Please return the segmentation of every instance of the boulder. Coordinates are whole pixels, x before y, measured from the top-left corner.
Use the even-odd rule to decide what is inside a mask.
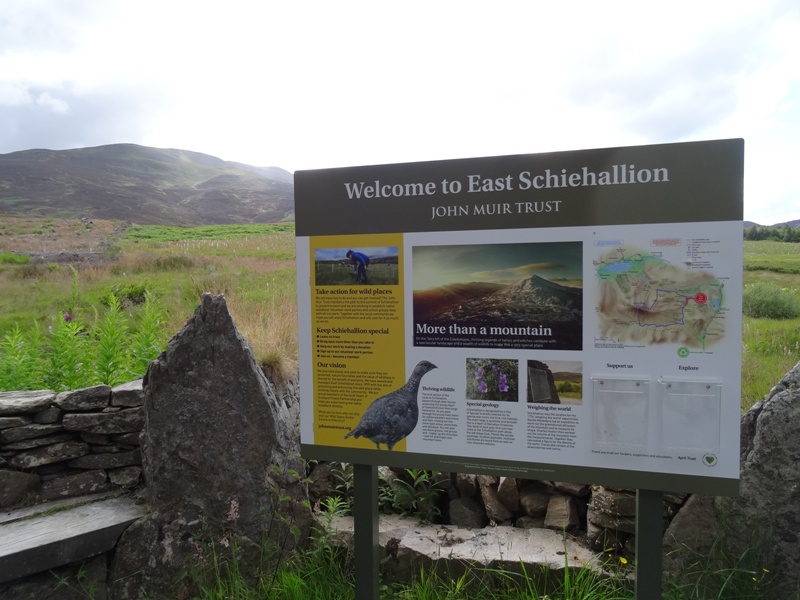
[[[198,309],[157,360],[151,362],[143,382],[145,425],[142,435],[142,467],[153,511],[126,529],[117,547],[109,580],[113,582],[109,597],[115,600],[174,597],[192,593],[184,574],[187,566],[198,563],[197,549],[212,543],[219,554],[227,545],[238,550],[239,568],[245,573],[261,559],[260,548],[270,530],[273,542],[291,546],[296,538],[284,535],[290,525],[305,533],[310,525],[307,491],[301,476],[305,469],[299,455],[299,439],[295,415],[260,369],[247,342],[238,331],[222,296],[204,294]]]
[[[672,522],[664,537],[664,551],[667,556],[667,566],[677,571],[700,550],[716,542],[732,557],[742,557],[747,550],[759,554],[759,566],[768,570],[778,583],[787,586],[774,598],[785,598],[785,589],[797,589],[800,581],[800,364],[798,362],[771,391],[766,400],[753,406],[741,419],[741,456],[740,489],[738,497],[717,497],[712,499],[691,496]]]

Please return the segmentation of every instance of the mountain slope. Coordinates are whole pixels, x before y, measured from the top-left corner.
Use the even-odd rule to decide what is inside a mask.
[[[256,167],[225,161],[212,156],[184,150],[152,148],[130,144],[114,145],[68,150],[29,150],[0,155],[0,215],[20,216],[77,217],[127,220],[140,224],[193,225],[274,222],[290,217],[294,211],[294,191],[292,173],[273,167]]]
[[[582,316],[582,289],[563,286],[534,274],[529,277],[510,284],[503,284],[476,282],[465,284],[452,284],[438,288],[414,292],[414,318],[419,321],[465,325],[485,324],[489,323],[508,325],[523,323],[533,324],[580,320]]]

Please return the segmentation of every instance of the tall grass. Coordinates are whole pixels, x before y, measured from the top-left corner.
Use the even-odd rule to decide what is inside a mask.
[[[127,323],[122,311],[120,300],[112,295],[109,300],[109,305],[104,315],[98,319],[92,333],[92,337],[95,341],[95,346],[93,354],[96,379],[111,386],[123,383],[140,374],[133,372],[132,363],[139,362],[132,360],[129,349],[129,340]]]
[[[134,292],[148,294],[160,304],[160,325],[170,336],[180,329],[197,306],[203,292],[223,293],[240,330],[250,343],[258,361],[278,378],[297,372],[297,347],[293,225],[281,224],[277,226],[219,226],[204,228],[168,228],[134,227],[121,240],[118,262],[75,266],[77,277],[69,266],[53,264],[4,264],[0,272],[0,339],[18,325],[25,336],[35,322],[52,326],[53,315],[67,312],[88,325],[95,321],[95,311],[112,294],[119,297],[129,320],[132,335],[136,335],[142,318],[140,308],[125,301]],[[761,398],[800,358],[797,335],[800,319],[744,318],[742,409]],[[800,244],[761,241],[745,243],[745,281],[747,290],[759,282],[773,285],[783,293],[799,296],[797,276],[789,273],[800,266]],[[771,264],[780,265],[780,270],[763,270]]]
[[[745,241],[744,306],[742,361],[742,410],[746,411],[756,402],[763,399],[770,390],[800,359],[800,315],[795,313],[800,302],[800,281],[797,275],[800,271],[800,245],[771,241]]]
[[[464,564],[454,565],[451,572],[435,566],[421,566],[410,581],[381,585],[380,598],[388,600],[634,600],[635,591],[628,566],[599,563],[554,570],[546,566],[534,567],[511,563],[488,567]],[[250,600],[269,598],[278,600],[345,599],[354,597],[353,583],[356,576],[351,550],[333,544],[330,530],[321,525],[305,550],[289,557],[274,571],[266,571],[248,579],[242,574],[236,561],[214,559],[201,577],[199,600]],[[728,556],[717,545],[710,556],[697,555],[682,572],[671,578],[665,578],[662,588],[664,600],[761,600],[767,598],[798,599],[798,590],[780,586],[771,572],[759,564],[757,552],[749,551],[738,557]]]
[[[104,383],[112,386],[141,377],[150,361],[157,357],[167,338],[159,308],[155,300],[147,300],[142,308],[138,327],[132,332],[129,316],[122,311],[120,300],[112,296],[109,305],[102,313],[96,311],[93,322],[86,323],[68,313],[58,314],[51,318],[46,334],[36,322],[24,333],[17,323],[0,338],[0,390],[19,390],[48,389],[63,391]]]
[[[26,336],[16,324],[0,341],[0,390],[31,390],[36,388],[38,383],[42,378],[42,367],[40,361],[40,356],[42,344],[40,327],[36,325],[29,330]]]
[[[21,255],[14,252],[0,252],[0,264],[26,264],[30,262],[30,257],[26,255]]]
[[[105,316],[109,298],[115,295],[120,301],[133,337],[132,344],[153,345],[153,326],[172,335],[180,330],[197,306],[204,292],[224,294],[238,327],[248,341],[261,365],[279,379],[293,376],[297,370],[297,329],[293,224],[282,224],[278,226],[222,226],[203,228],[202,236],[218,236],[214,239],[195,239],[197,235],[189,235],[194,228],[162,228],[149,240],[145,236],[121,240],[119,259],[112,263],[68,266],[37,264],[8,266],[0,271],[0,338],[18,325],[23,332],[35,322],[55,325],[54,315],[66,313],[90,329],[96,320],[96,311]],[[158,324],[154,325],[150,314],[150,335],[144,333],[148,326],[140,302],[146,293],[159,304]],[[29,267],[36,267],[22,278],[19,273]],[[159,340],[161,350],[165,341]]]
[[[800,318],[789,320],[759,319],[745,317],[744,321],[742,355],[743,359],[742,376],[742,412],[746,411],[755,403],[763,399],[771,389],[800,359]]]
[[[745,286],[743,294],[743,311],[746,316],[757,318],[766,318],[779,320],[800,318],[800,296],[793,289],[779,287],[772,283],[761,281]]]
[[[664,586],[664,600],[761,600],[765,598],[780,598],[784,600],[798,600],[800,596],[800,589],[778,582],[775,573],[764,567],[759,550],[754,548],[749,549],[739,556],[732,555],[723,549],[722,539],[717,541],[708,553],[698,553],[685,557],[683,570]],[[685,548],[685,552],[693,552],[689,549]]]

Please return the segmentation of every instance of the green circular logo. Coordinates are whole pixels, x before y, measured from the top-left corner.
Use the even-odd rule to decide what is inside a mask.
[[[706,454],[703,458],[703,462],[708,466],[715,466],[717,462],[717,457],[713,454],[708,453],[710,454]]]
[[[689,349],[686,347],[680,347],[677,352],[679,357],[684,358],[688,357],[690,353]]]

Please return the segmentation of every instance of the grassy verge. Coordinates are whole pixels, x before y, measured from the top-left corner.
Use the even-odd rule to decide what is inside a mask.
[[[73,320],[93,324],[98,312],[102,313],[110,297],[117,296],[132,332],[138,331],[142,316],[135,306],[146,292],[158,300],[163,316],[163,329],[170,337],[180,330],[199,303],[200,296],[205,292],[224,294],[238,327],[250,344],[257,359],[280,379],[295,374],[297,366],[296,301],[293,224],[257,226],[223,226],[196,228],[154,228],[153,235],[146,235],[151,227],[133,227],[116,240],[118,261],[100,263],[0,264],[0,338],[18,326],[24,332],[36,324],[48,333],[68,312]]]
[[[531,567],[520,563],[493,567],[459,564],[449,573],[435,566],[421,567],[409,582],[380,585],[380,598],[387,600],[635,600],[634,584],[630,577],[631,566],[617,563],[597,564],[554,571],[544,567]],[[195,573],[201,593],[196,596],[199,600],[252,600],[266,598],[278,600],[338,600],[354,598],[355,569],[352,554],[348,549],[331,545],[330,534],[319,530],[307,549],[292,556],[274,570],[269,569],[249,579],[244,577],[235,561],[208,560],[206,571]],[[742,557],[730,557],[715,551],[710,557],[699,557],[674,579],[665,579],[662,589],[664,600],[756,600],[779,597],[788,600],[798,600],[798,589],[777,588],[773,573],[761,567],[754,552],[746,552]]]
[[[756,402],[762,399],[784,374],[800,361],[800,318],[792,316],[791,306],[800,303],[800,245],[773,241],[744,241],[744,270],[745,300],[750,296],[760,299],[761,307],[770,310],[754,311],[755,317],[745,316],[743,326],[741,410],[745,411]],[[783,314],[791,318],[769,318],[770,311],[774,317]],[[767,304],[775,304],[771,309]]]
[[[110,221],[88,225],[78,221],[1,219],[0,226],[0,289],[0,338],[18,325],[24,332],[36,322],[46,332],[66,311],[82,322],[93,322],[110,295],[118,295],[132,331],[137,331],[141,317],[132,306],[135,297],[149,291],[159,302],[163,311],[163,328],[172,335],[179,330],[195,309],[203,292],[224,293],[237,325],[252,346],[258,360],[281,378],[297,369],[296,303],[293,224],[208,226],[194,228],[135,226],[125,229]],[[759,400],[800,358],[800,319],[744,318],[742,410]],[[766,284],[800,298],[800,245],[770,241],[745,242],[744,285]],[[93,250],[110,238],[116,247],[117,262],[76,264],[38,263],[17,258],[15,251],[50,250],[66,247],[72,250]]]

